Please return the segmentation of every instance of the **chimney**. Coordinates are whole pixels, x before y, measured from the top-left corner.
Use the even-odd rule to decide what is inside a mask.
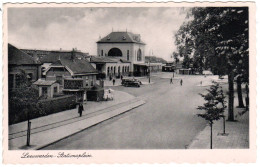
[[[33,58],[35,62],[38,62],[39,58],[38,59],[37,51],[34,51],[33,54]]]
[[[73,47],[71,54],[71,60],[74,61],[76,57],[75,49]]]

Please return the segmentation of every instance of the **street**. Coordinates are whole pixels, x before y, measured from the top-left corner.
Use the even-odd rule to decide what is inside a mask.
[[[204,79],[202,76],[183,76],[183,86],[180,86],[179,79],[173,79],[173,84],[169,84],[169,78],[152,77],[151,80],[155,83],[148,85],[142,85],[141,88],[126,87],[118,86],[113,88],[113,89],[127,92],[136,96],[144,98],[147,102],[146,104],[95,126],[81,132],[44,148],[46,150],[69,149],[184,149],[199,132],[205,127],[206,123],[204,120],[196,116],[197,111],[196,107],[204,102],[198,94],[203,92],[206,88],[197,86],[200,81]]]

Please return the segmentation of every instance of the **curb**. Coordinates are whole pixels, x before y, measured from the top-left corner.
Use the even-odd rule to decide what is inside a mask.
[[[48,143],[43,144],[35,147],[31,149],[27,149],[30,150],[39,150],[50,145],[60,141],[64,139],[74,135],[83,131],[87,129],[95,126],[112,118],[116,117],[129,111],[142,105],[146,103],[145,101],[141,100],[136,102],[132,104],[131,103],[129,107],[126,107],[129,109],[124,110],[121,112],[117,114],[110,116],[107,118],[103,120],[93,124],[84,128],[79,129],[70,134],[65,136],[61,138]],[[107,113],[104,113],[100,115],[106,114]]]

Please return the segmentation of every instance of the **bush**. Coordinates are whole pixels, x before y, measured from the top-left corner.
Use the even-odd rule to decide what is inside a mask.
[[[9,124],[13,124],[25,121],[27,120],[27,111],[29,111],[29,119],[32,119],[37,118],[43,116],[49,115],[55,113],[61,112],[62,111],[71,109],[76,108],[77,103],[76,102],[76,97],[73,95],[67,95],[59,97],[41,100],[36,104],[36,107],[32,107],[20,110],[17,106],[10,107],[9,110]]]

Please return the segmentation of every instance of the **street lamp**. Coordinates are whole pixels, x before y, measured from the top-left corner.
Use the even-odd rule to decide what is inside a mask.
[[[148,61],[148,65],[149,77],[149,84],[150,82],[150,61]]]

